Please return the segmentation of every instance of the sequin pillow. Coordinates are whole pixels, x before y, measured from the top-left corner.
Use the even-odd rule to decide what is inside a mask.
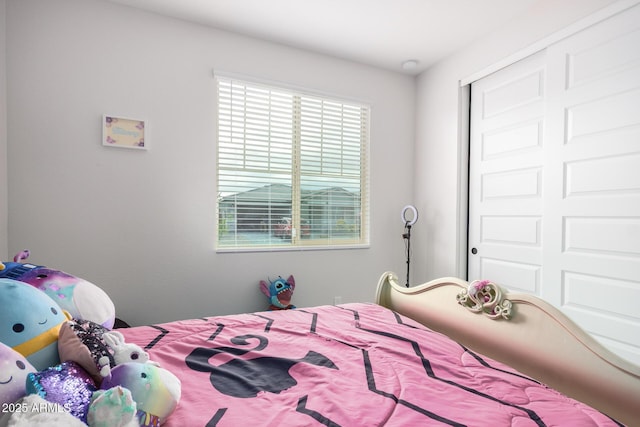
[[[28,374],[26,383],[26,390],[28,394],[35,394],[49,402],[56,403],[62,406],[64,410],[86,423],[88,411],[93,393],[98,390],[91,376],[77,363],[69,361],[53,367],[48,368],[39,372]]]
[[[92,377],[95,382],[99,385],[103,379],[100,373],[101,364],[99,363],[101,358],[106,356],[109,360],[109,364],[111,367],[115,366],[115,361],[109,347],[104,340],[103,335],[110,330],[92,321],[74,319],[64,323],[60,330],[58,340],[58,350],[61,362],[72,361],[77,363],[85,369]]]

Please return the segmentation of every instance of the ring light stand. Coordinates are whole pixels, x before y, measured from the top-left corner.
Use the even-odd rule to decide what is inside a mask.
[[[407,266],[406,287],[409,287],[410,261],[411,255],[410,241],[411,235],[411,229],[413,225],[414,225],[418,218],[418,213],[416,208],[412,205],[408,205],[403,208],[401,215],[401,219],[404,224],[405,228],[405,232],[402,236],[405,241],[406,262]],[[407,217],[407,211],[412,212],[412,216],[409,220]]]

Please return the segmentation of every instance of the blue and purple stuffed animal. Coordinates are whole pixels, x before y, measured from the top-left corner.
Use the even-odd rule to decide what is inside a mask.
[[[28,251],[24,251],[14,257],[14,262],[0,263],[0,401],[4,404],[18,405],[22,408],[40,407],[53,408],[52,404],[59,405],[61,413],[16,412],[0,414],[0,425],[35,425],[41,415],[47,416],[46,425],[87,425],[94,427],[120,427],[157,426],[174,411],[180,398],[181,388],[179,379],[150,360],[149,355],[136,345],[124,343],[124,337],[117,331],[110,331],[114,317],[113,303],[103,291],[91,283],[59,271],[23,262],[29,256]],[[53,415],[65,416],[66,420],[53,424]],[[108,352],[106,365],[100,360],[96,361],[104,352]]]
[[[295,286],[295,281],[293,275],[290,275],[286,281],[281,277],[273,281],[269,281],[269,283],[263,280],[260,281],[260,289],[269,299],[270,303],[269,310],[279,310],[294,309],[296,308],[291,302],[292,297]]]
[[[24,250],[15,255],[13,262],[0,263],[0,278],[11,279],[26,283],[43,292],[53,299],[60,307],[70,313],[73,318],[93,321],[109,329],[113,327],[115,319],[115,306],[105,291],[91,282],[58,270],[26,262],[30,255],[30,250]]]
[[[72,318],[58,304],[45,293],[23,282],[4,278],[0,278],[0,341],[24,356],[36,369],[40,370],[59,363],[58,344],[59,331],[63,323]]]

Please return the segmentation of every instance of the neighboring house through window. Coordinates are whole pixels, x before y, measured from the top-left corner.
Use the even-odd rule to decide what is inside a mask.
[[[216,75],[218,100],[217,201],[217,249],[227,250],[317,247],[352,247],[367,246],[369,242],[368,150],[369,146],[369,106],[361,104],[229,77]]]

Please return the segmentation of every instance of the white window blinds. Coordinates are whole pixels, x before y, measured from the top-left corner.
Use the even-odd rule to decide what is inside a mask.
[[[218,197],[217,204],[218,214],[217,247],[221,249],[240,249],[368,245],[368,147],[369,107],[364,105],[218,76],[218,155],[217,159]]]

